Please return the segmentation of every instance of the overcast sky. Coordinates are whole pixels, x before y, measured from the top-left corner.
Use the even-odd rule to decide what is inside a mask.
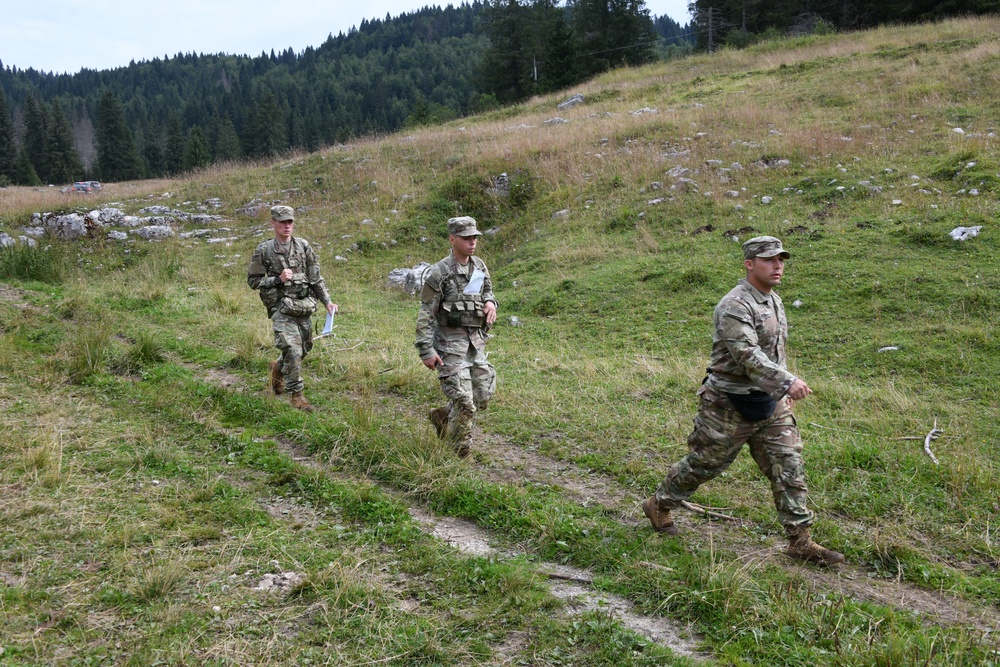
[[[330,33],[346,32],[366,18],[372,19],[414,11],[425,6],[450,4],[428,0],[239,0],[0,0],[0,59],[5,67],[32,68],[43,71],[76,73],[83,68],[103,70],[127,65],[131,62],[190,52],[258,55],[263,51],[293,49],[297,54],[309,46],[319,46]],[[682,24],[688,23],[687,0],[646,0],[646,6],[654,16],[667,15]]]

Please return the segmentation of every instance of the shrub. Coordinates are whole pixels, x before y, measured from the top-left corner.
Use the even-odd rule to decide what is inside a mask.
[[[726,36],[724,42],[726,46],[737,49],[743,49],[757,42],[759,38],[754,34],[749,32],[742,28],[738,28],[729,32]]]

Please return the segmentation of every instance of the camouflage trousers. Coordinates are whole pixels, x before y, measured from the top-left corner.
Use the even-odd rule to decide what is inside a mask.
[[[446,438],[460,451],[471,446],[473,423],[477,411],[485,410],[496,389],[496,375],[494,367],[489,363],[484,353],[470,343],[463,354],[438,351],[443,363],[439,368],[438,376],[443,392],[449,400],[448,428]]]
[[[657,503],[663,508],[676,508],[693,494],[699,485],[714,478],[726,470],[736,458],[744,444],[749,444],[750,452],[759,468],[769,480],[779,520],[787,528],[809,527],[813,521],[813,514],[807,507],[807,491],[802,453],[803,445],[791,408],[790,400],[786,397],[779,402],[772,416],[765,420],[753,422],[742,417],[725,394],[704,385],[699,389],[700,403],[693,430],[688,439],[689,453],[672,467],[656,492]]]
[[[303,358],[309,353],[313,346],[312,335],[312,322],[310,317],[293,317],[277,312],[272,317],[275,346],[282,352],[278,362],[285,381],[285,390],[291,393],[302,392],[304,385],[301,375],[301,367]]]

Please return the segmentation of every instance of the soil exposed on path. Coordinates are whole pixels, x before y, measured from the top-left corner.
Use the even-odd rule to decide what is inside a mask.
[[[698,641],[689,628],[683,628],[666,618],[647,616],[634,610],[634,604],[624,597],[596,591],[591,584],[594,576],[587,571],[554,563],[538,563],[539,575],[547,580],[551,594],[566,603],[568,612],[575,615],[597,610],[616,619],[631,631],[680,655],[697,660],[709,659],[709,655],[697,650]],[[409,513],[424,531],[469,556],[482,557],[493,555],[503,558],[512,558],[522,555],[514,551],[500,550],[491,545],[486,533],[473,522],[451,517],[439,517],[422,508],[410,504]],[[309,455],[303,448],[284,438],[277,438],[276,442],[280,450],[297,462],[315,470],[326,472],[326,466],[315,457]],[[402,497],[398,490],[380,484],[384,492],[398,499]]]
[[[873,577],[865,570],[849,563],[827,569],[796,563],[783,554],[784,543],[762,548],[758,545],[749,545],[739,528],[724,522],[714,522],[711,529],[717,545],[734,552],[742,559],[771,560],[791,573],[806,579],[814,588],[835,591],[844,596],[913,612],[929,623],[968,626],[981,631],[1000,632],[1000,610],[983,608],[949,595],[920,588],[904,582]],[[644,497],[624,488],[608,477],[597,473],[582,470],[572,463],[527,450],[499,436],[477,434],[476,457],[481,462],[484,475],[490,482],[517,485],[543,484],[558,487],[569,499],[584,505],[599,505],[620,516],[622,521],[642,529],[650,529],[639,505]],[[702,542],[705,523],[701,516],[680,510],[674,514],[681,535],[673,539],[692,539]]]
[[[923,589],[901,581],[875,578],[863,569],[848,563],[827,570],[789,560],[783,553],[784,543],[769,545],[749,544],[739,528],[724,522],[713,522],[711,539],[719,546],[735,553],[742,560],[770,560],[821,590],[832,590],[844,596],[912,612],[929,624],[960,625],[987,632],[1000,632],[1000,609],[981,607],[944,593]],[[649,529],[639,505],[643,496],[624,488],[608,476],[580,469],[576,464],[528,450],[498,435],[476,432],[477,444],[469,464],[479,468],[485,479],[495,483],[517,485],[542,485],[558,487],[568,498],[583,505],[599,505],[637,529]],[[468,539],[460,539],[455,548],[477,555],[468,549],[491,549],[476,524],[449,518],[437,519],[431,531],[445,531],[447,535],[467,534]],[[705,527],[704,518],[689,512],[678,512],[676,518],[680,533],[679,539],[689,538],[701,543]],[[297,460],[315,466],[323,465],[289,442],[283,441],[281,447]],[[243,385],[236,376],[230,376],[233,381],[222,384],[235,389]],[[219,385],[218,377],[210,373],[208,380]],[[653,636],[636,628],[632,629],[649,638]],[[678,653],[682,653],[691,648],[674,648]],[[385,490],[398,496],[399,492],[393,489]],[[406,410],[416,417],[416,411]]]

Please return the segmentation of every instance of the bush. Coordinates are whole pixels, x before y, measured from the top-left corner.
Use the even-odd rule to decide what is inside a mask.
[[[758,36],[741,28],[737,28],[729,32],[725,37],[724,44],[729,47],[737,49],[742,49],[754,44],[758,41]]]
[[[447,202],[454,212],[444,218],[466,215],[474,217],[481,223],[494,212],[495,204],[493,198],[486,193],[490,181],[470,172],[463,172],[456,175],[440,188],[438,197],[440,201]]]
[[[828,35],[837,33],[835,25],[823,19],[818,19],[814,25],[812,31],[812,35]]]

